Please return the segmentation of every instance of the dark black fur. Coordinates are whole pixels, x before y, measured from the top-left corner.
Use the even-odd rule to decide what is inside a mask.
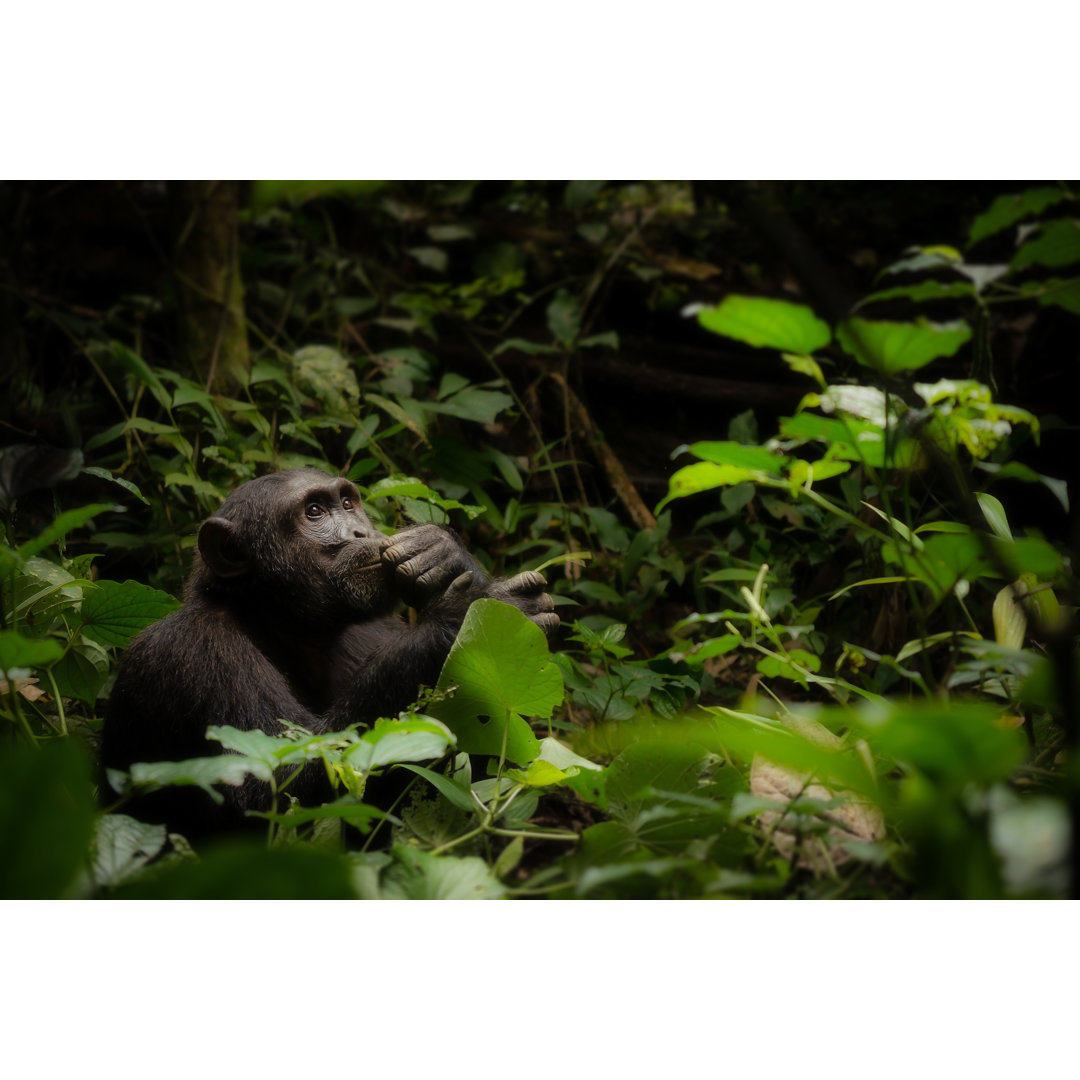
[[[421,685],[433,685],[471,601],[489,596],[514,604],[549,634],[560,623],[538,573],[491,581],[451,532],[434,525],[413,526],[387,538],[372,527],[353,484],[310,468],[268,475],[238,487],[199,532],[199,553],[186,585],[184,608],[144,631],[129,647],[111,695],[103,737],[103,764],[124,771],[136,762],[174,761],[214,754],[218,744],[205,740],[205,728],[213,723],[277,733],[283,718],[320,733],[398,713],[416,700]],[[245,809],[269,809],[269,786],[250,777],[241,787],[224,787],[225,807],[217,808],[203,791],[176,788],[145,799],[132,811],[192,836],[241,824]],[[324,769],[311,765],[290,789],[304,801],[326,797]],[[393,612],[399,598],[417,609],[418,619],[411,625]]]

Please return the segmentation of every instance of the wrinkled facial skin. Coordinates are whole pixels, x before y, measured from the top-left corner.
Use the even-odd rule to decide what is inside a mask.
[[[346,620],[351,616],[385,613],[394,605],[390,575],[379,559],[389,540],[376,530],[362,508],[357,488],[348,481],[309,468],[269,475],[244,485],[226,500],[217,515],[205,523],[198,539],[203,564],[194,579],[206,592],[221,594],[248,609],[287,607],[294,619],[325,625],[326,620]]]
[[[293,508],[291,526],[301,551],[309,552],[330,588],[330,596],[325,597],[326,603],[343,602],[356,613],[367,614],[388,610],[394,601],[389,578],[380,556],[390,541],[374,528],[362,507],[359,494],[354,485],[344,479],[323,477],[316,474],[320,481],[303,483],[309,477],[300,475],[290,499]]]

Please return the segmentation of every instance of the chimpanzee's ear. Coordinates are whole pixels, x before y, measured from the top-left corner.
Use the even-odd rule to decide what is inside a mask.
[[[236,526],[232,521],[221,517],[211,517],[201,526],[198,536],[198,548],[203,561],[216,576],[225,579],[233,578],[244,574],[249,568],[249,561],[242,547]]]

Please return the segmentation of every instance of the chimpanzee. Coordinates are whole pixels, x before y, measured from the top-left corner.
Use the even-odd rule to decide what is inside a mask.
[[[111,695],[103,735],[103,766],[126,770],[135,762],[174,761],[213,754],[216,746],[204,737],[209,723],[279,733],[282,718],[321,733],[395,714],[415,701],[422,685],[433,686],[470,603],[487,596],[514,604],[549,635],[560,625],[542,575],[533,572],[491,581],[451,532],[432,524],[411,526],[388,538],[375,529],[364,510],[354,484],[307,467],[270,474],[241,485],[200,528],[196,560],[185,587],[185,607],[143,631],[127,650]],[[191,836],[240,825],[246,809],[270,809],[270,786],[249,776],[242,785],[225,787],[225,807],[217,808],[204,791],[173,788],[148,797],[133,812]],[[325,769],[315,763],[289,789],[303,800],[325,797]],[[412,625],[393,612],[398,599],[417,609]]]

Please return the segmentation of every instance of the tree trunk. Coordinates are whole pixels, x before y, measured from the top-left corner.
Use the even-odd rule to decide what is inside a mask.
[[[238,254],[239,247],[237,218],[239,181],[177,181],[170,184],[176,222],[175,265],[180,311],[180,339],[189,370],[207,389],[230,394],[247,382],[250,366]]]

